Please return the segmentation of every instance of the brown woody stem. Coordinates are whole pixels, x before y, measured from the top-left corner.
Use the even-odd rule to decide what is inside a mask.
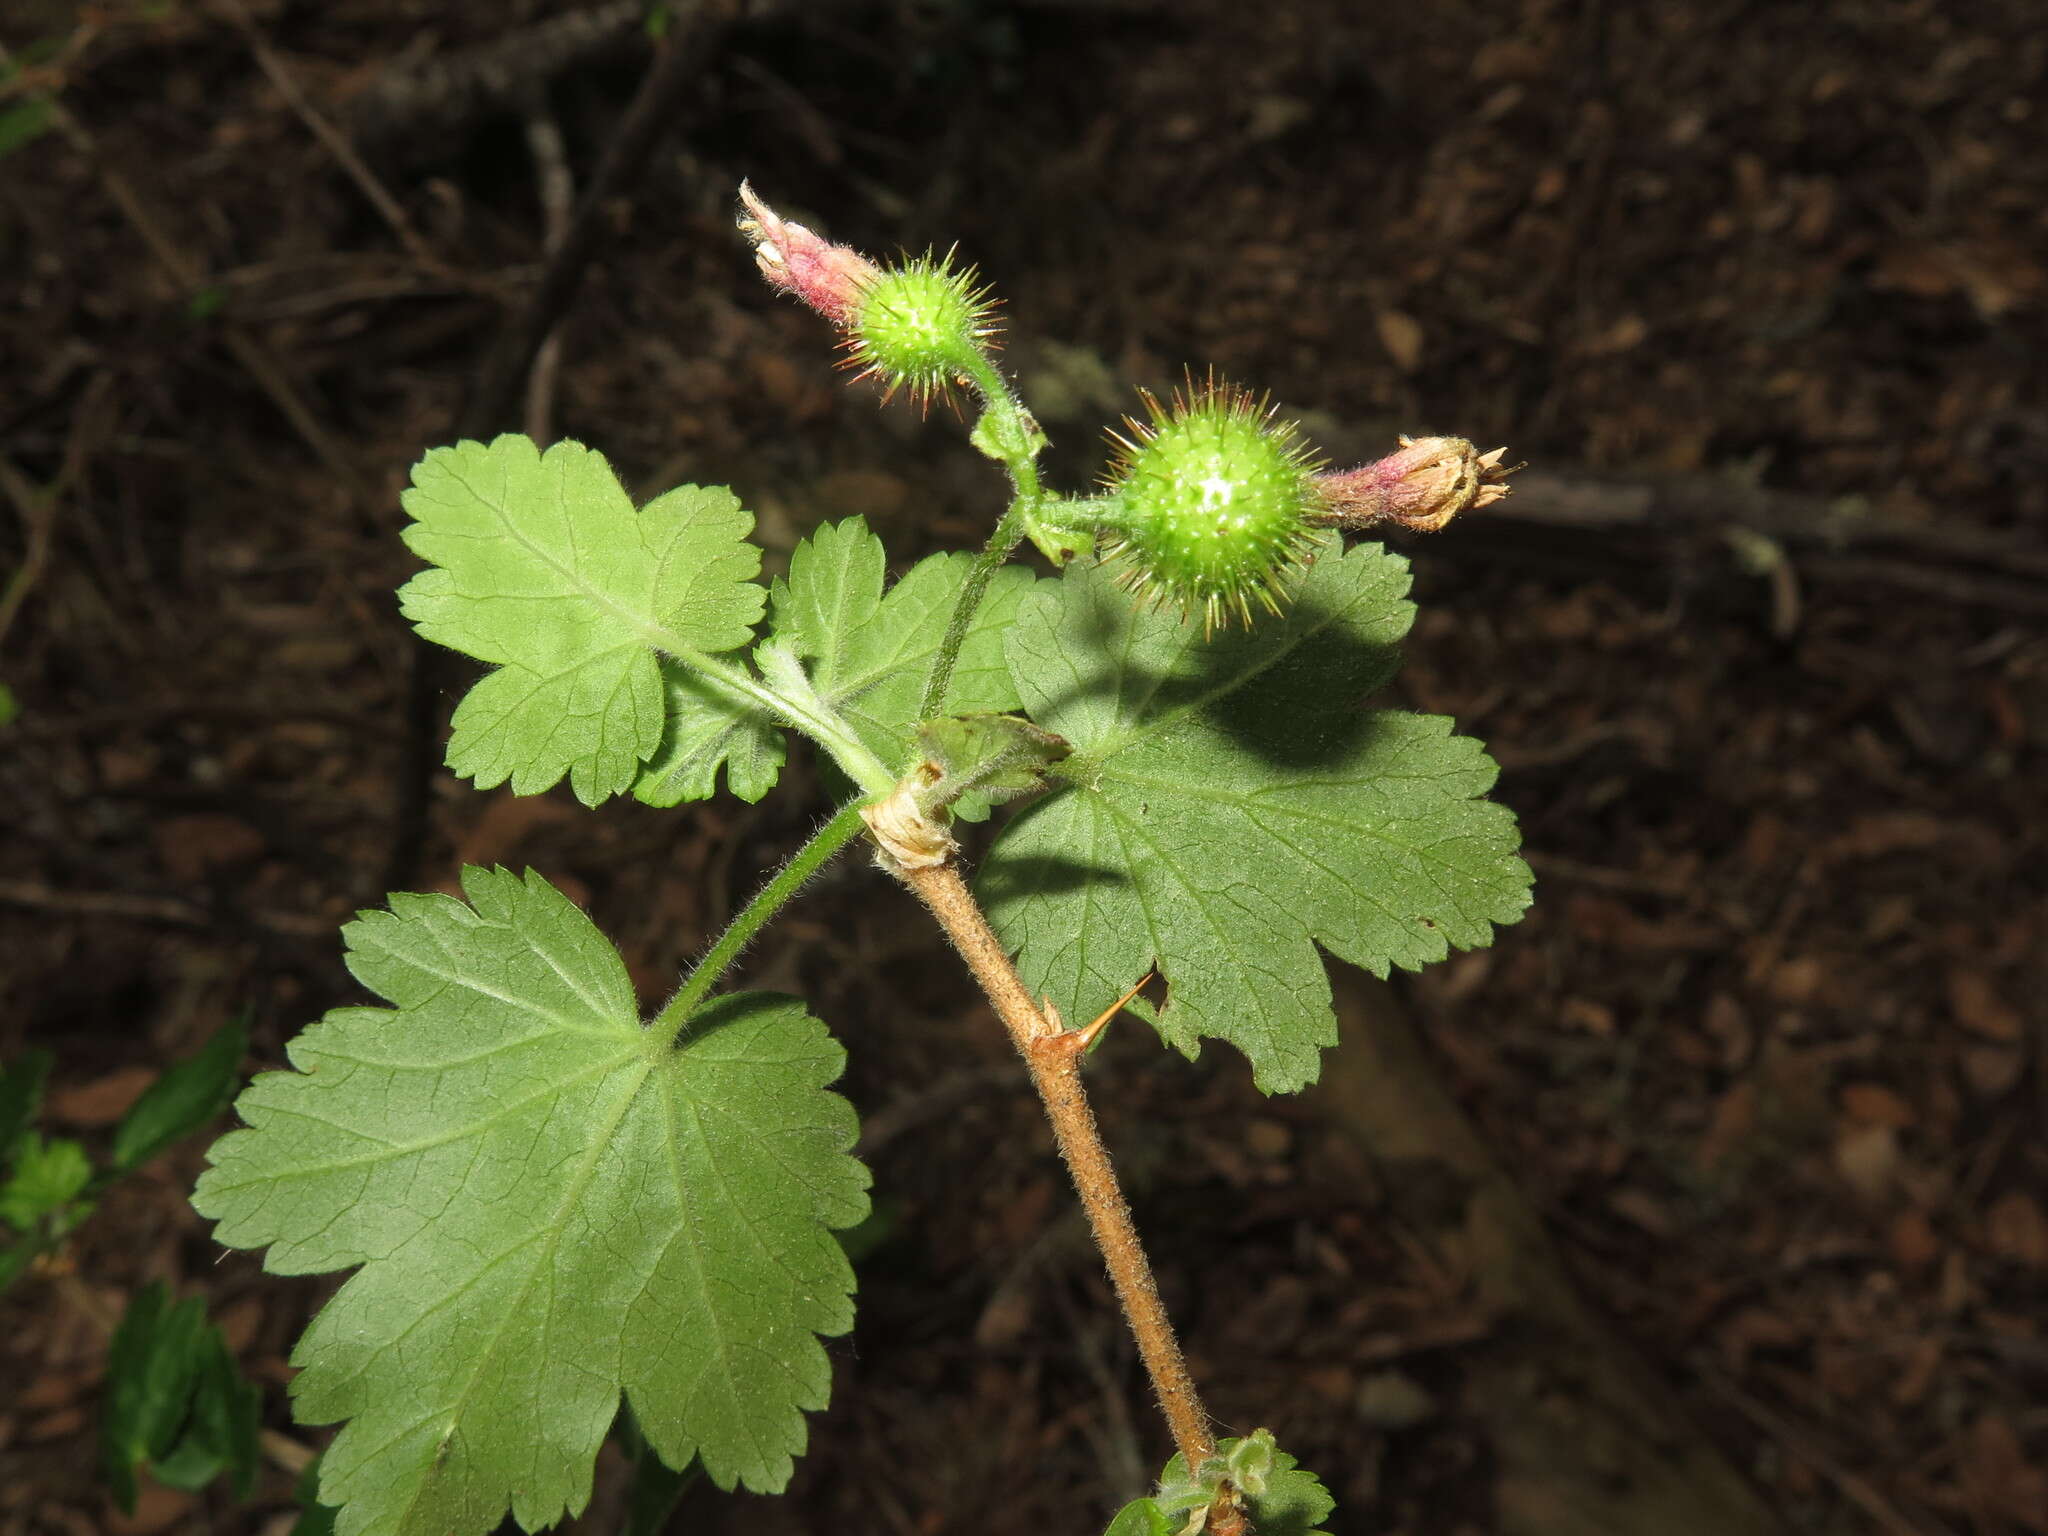
[[[919,869],[897,868],[895,872],[933,913],[987,995],[1023,1057],[1052,1127],[1179,1451],[1191,1471],[1217,1453],[1207,1419],[1161,1299],[1082,1083],[1079,1062],[1087,1041],[1082,1032],[1066,1030],[1033,1000],[954,863]]]

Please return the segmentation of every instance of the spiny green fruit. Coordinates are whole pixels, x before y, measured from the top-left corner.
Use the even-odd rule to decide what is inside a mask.
[[[988,289],[978,286],[974,269],[957,267],[950,252],[941,258],[927,254],[884,269],[863,284],[847,341],[851,363],[865,375],[881,379],[891,391],[906,387],[921,403],[947,388],[978,364],[987,338],[997,330]]]
[[[1154,604],[1175,604],[1187,615],[1201,614],[1206,633],[1235,620],[1250,625],[1253,603],[1278,614],[1290,577],[1313,547],[1311,478],[1316,467],[1292,424],[1276,423],[1267,404],[1213,379],[1176,396],[1168,408],[1146,394],[1150,422],[1125,419],[1132,436],[1110,433],[1119,453],[1108,477],[1118,509],[1102,557],[1126,565],[1118,581]]]

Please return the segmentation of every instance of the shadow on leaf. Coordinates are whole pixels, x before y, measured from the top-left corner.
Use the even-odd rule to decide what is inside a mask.
[[[1028,856],[991,859],[982,869],[975,885],[984,903],[995,904],[1059,894],[1099,884],[1124,882],[1130,877],[1125,869],[1059,856]],[[1050,798],[1037,802],[1011,821],[1012,828],[1053,802]]]

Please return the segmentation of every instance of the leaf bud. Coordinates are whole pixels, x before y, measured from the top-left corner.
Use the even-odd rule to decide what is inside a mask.
[[[1481,455],[1469,440],[1453,437],[1410,438],[1404,435],[1398,452],[1344,473],[1314,475],[1311,488],[1321,507],[1312,514],[1315,523],[1357,531],[1379,522],[1391,522],[1416,532],[1439,531],[1461,512],[1486,508],[1511,494],[1504,478],[1521,466],[1501,467],[1502,447]]]

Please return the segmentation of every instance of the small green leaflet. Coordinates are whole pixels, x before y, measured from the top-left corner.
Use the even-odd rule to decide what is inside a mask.
[[[661,663],[667,715],[661,742],[631,787],[635,797],[658,808],[713,797],[720,768],[724,767],[728,790],[748,803],[757,803],[775,784],[788,754],[783,729],[764,712],[721,698],[710,685],[676,662]]]
[[[174,1304],[162,1282],[155,1282],[135,1295],[110,1343],[102,1422],[102,1456],[111,1493],[126,1512],[135,1512],[138,1468],[148,1463],[158,1481],[190,1491],[203,1487],[223,1471],[231,1471],[237,1495],[247,1499],[257,1471],[260,1392],[241,1376],[219,1328],[207,1325],[202,1302],[196,1296]]]
[[[1257,1536],[1320,1536],[1315,1528],[1335,1509],[1335,1502],[1314,1474],[1300,1469],[1294,1457],[1278,1447],[1271,1432],[1262,1428],[1243,1438],[1219,1441],[1216,1457],[1204,1461],[1197,1476],[1189,1477],[1184,1456],[1176,1454],[1166,1467],[1155,1495],[1128,1503],[1112,1521],[1103,1536],[1180,1536],[1200,1514],[1209,1510],[1226,1479],[1238,1492]],[[1208,1529],[1206,1521],[1195,1529]]]
[[[117,1127],[112,1152],[114,1167],[123,1172],[135,1169],[226,1110],[239,1080],[239,1062],[247,1046],[246,1023],[237,1018],[222,1026],[194,1056],[171,1067],[142,1094]]]
[[[32,1132],[22,1137],[14,1147],[12,1165],[0,1187],[0,1221],[24,1232],[82,1195],[92,1180],[93,1168],[80,1143],[67,1137],[46,1140]]]
[[[866,1214],[866,1171],[847,1154],[857,1128],[850,1105],[825,1089],[841,1072],[843,1052],[793,998],[736,994],[706,1004],[673,1047],[642,1027],[620,955],[577,908],[538,875],[468,868],[466,898],[400,893],[344,929],[353,974],[396,1007],[336,1009],[290,1044],[293,1071],[261,1074],[237,1102],[248,1128],[223,1137],[193,1199],[227,1245],[269,1248],[265,1267],[282,1274],[358,1267],[295,1349],[294,1413],[307,1424],[349,1421],[322,1458],[321,1502],[338,1506],[340,1536],[481,1536],[509,1509],[531,1531],[585,1505],[595,1455],[625,1390],[642,1433],[672,1467],[697,1456],[719,1486],[780,1491],[804,1442],[803,1411],[824,1406],[831,1370],[818,1338],[850,1327],[853,1274],[832,1232]]]
[[[918,754],[936,775],[929,794],[932,805],[950,805],[971,794],[987,802],[1003,802],[1043,788],[1045,771],[1068,755],[1069,747],[1063,739],[1018,716],[989,712],[939,718],[921,723],[917,731]]]
[[[788,575],[774,582],[771,638],[799,658],[816,693],[884,764],[907,764],[918,720],[923,685],[972,557],[961,553],[934,555],[918,563],[885,592],[886,551],[862,518],[822,525],[794,549]],[[685,676],[671,676],[670,722],[661,747],[634,788],[637,797],[659,806],[709,796],[720,764],[734,793],[755,801],[772,786],[782,761],[781,731],[764,713],[724,699]],[[1019,700],[1004,659],[1003,635],[1035,578],[1018,566],[998,570],[963,644],[949,693],[948,712],[1000,712],[1016,708]]]
[[[1070,741],[1074,755],[1052,771],[1067,787],[1026,810],[1003,833],[980,875],[979,891],[1031,990],[1049,995],[1068,1017],[1087,1019],[1156,964],[1171,988],[1158,1026],[1164,1039],[1192,1057],[1205,1035],[1238,1045],[1264,1092],[1293,1091],[1316,1079],[1320,1050],[1337,1039],[1327,979],[1315,945],[1381,975],[1490,943],[1493,925],[1514,922],[1528,905],[1530,880],[1510,811],[1482,800],[1497,771],[1476,740],[1451,736],[1449,719],[1363,707],[1397,667],[1395,645],[1411,620],[1406,562],[1369,543],[1344,553],[1333,536],[1282,616],[1208,637],[1170,612],[1140,610],[1099,566],[1075,566],[1028,597],[1008,639],[1008,662],[1033,721]]]
[[[484,789],[509,781],[516,794],[537,793],[568,775],[577,797],[591,805],[630,786],[662,741],[667,710],[657,653],[678,642],[710,655],[747,644],[766,597],[758,584],[759,550],[746,540],[753,520],[727,488],[682,486],[635,509],[603,457],[575,442],[557,442],[543,454],[524,436],[508,435],[430,451],[415,468],[402,504],[414,521],[404,534],[410,548],[433,566],[400,589],[401,608],[423,637],[495,665],[455,710],[448,765]]]

